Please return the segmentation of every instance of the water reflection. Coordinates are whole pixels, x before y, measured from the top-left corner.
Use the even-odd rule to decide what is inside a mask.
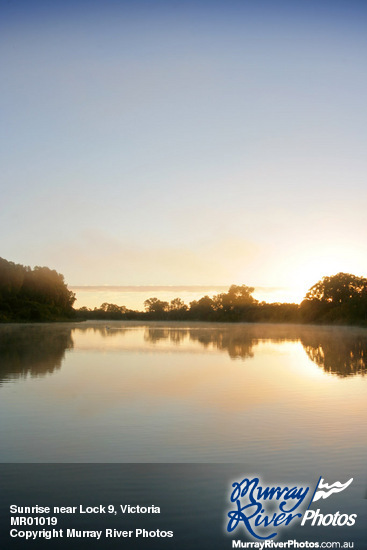
[[[367,359],[367,330],[342,327],[318,327],[293,325],[241,324],[237,325],[199,324],[188,326],[173,323],[169,325],[156,323],[147,324],[113,322],[109,324],[98,323],[47,325],[4,325],[0,327],[0,384],[8,379],[30,376],[34,377],[52,373],[61,366],[66,350],[74,347],[72,334],[89,336],[87,345],[106,348],[124,346],[126,335],[137,334],[132,346],[141,347],[142,341],[153,346],[166,345],[174,347],[193,345],[202,349],[226,352],[231,359],[240,359],[244,360],[254,357],[257,345],[262,342],[280,343],[285,342],[300,342],[309,358],[326,372],[341,377],[365,375]],[[106,346],[102,342],[106,340]]]
[[[90,322],[52,325],[0,325],[0,382],[1,386],[0,417],[1,460],[5,462],[29,461],[54,462],[238,462],[245,460],[311,465],[318,458],[328,462],[331,448],[342,465],[350,457],[360,465],[365,459],[366,402],[365,367],[367,330],[358,329],[285,325],[152,323]]]
[[[182,344],[185,340],[198,343],[206,349],[210,348],[222,351],[226,351],[232,359],[240,358],[243,359],[249,358],[254,356],[253,347],[261,341],[265,341],[269,340],[273,342],[295,341],[299,341],[299,327],[291,325],[286,326],[268,325],[264,324],[260,325],[224,325],[212,324],[212,325],[188,327],[184,328],[172,327],[145,327],[144,340],[155,344],[163,340],[168,340],[174,344]]]
[[[358,374],[364,375],[366,371],[367,345],[367,331],[362,329],[323,327],[302,327],[295,325],[233,325],[224,327],[211,326],[207,329],[191,328],[180,329],[164,327],[160,328],[150,326],[145,328],[144,339],[154,344],[162,340],[168,340],[177,345],[188,339],[193,342],[197,342],[205,348],[212,347],[221,351],[227,351],[232,359],[240,358],[246,359],[254,356],[254,347],[261,341],[281,342],[288,341],[300,341],[309,358],[326,372],[343,377]]]
[[[169,340],[173,344],[179,345],[180,344],[189,337],[189,330],[187,329],[168,328],[146,327],[144,333],[144,340],[148,342],[155,343],[164,340]]]
[[[38,377],[53,373],[60,368],[67,349],[73,348],[73,340],[71,334],[72,328],[67,325],[3,325],[0,331],[0,385],[9,380],[16,378],[25,378],[28,374],[32,377]]]
[[[100,324],[96,326],[82,325],[77,327],[78,330],[84,330],[87,328],[88,332],[91,332],[95,334],[100,334],[104,337],[109,338],[107,337],[114,338],[117,334],[121,336],[127,332],[130,328],[124,328],[120,326],[115,326],[113,323],[112,325],[108,324]]]
[[[300,338],[306,352],[309,358],[329,373],[344,377],[357,374],[366,375],[367,346],[367,337],[366,332],[352,330],[341,333],[340,331],[331,329],[326,329],[315,332],[310,332]]]

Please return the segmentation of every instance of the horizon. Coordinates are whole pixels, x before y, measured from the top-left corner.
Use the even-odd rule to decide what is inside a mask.
[[[125,306],[129,309],[142,311],[144,308],[144,301],[149,298],[156,297],[161,300],[170,302],[173,298],[180,297],[188,306],[191,301],[199,299],[205,295],[213,296],[223,292],[227,292],[231,285],[68,285],[68,289],[76,293],[76,301],[74,305],[76,309],[83,307],[92,308],[101,306],[103,302],[112,303],[121,306]],[[309,289],[305,290],[301,297],[297,294],[297,290],[283,287],[268,287],[252,285],[246,285],[255,289],[252,294],[254,298],[260,302],[275,303],[300,303],[304,298]]]

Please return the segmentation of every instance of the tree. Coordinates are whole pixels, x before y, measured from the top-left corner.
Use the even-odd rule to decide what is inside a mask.
[[[207,295],[205,296],[198,300],[199,301],[193,300],[195,301],[190,302],[190,312],[191,316],[195,319],[206,320],[212,320],[214,312],[214,303],[212,299]]]
[[[159,300],[158,298],[154,297],[153,297],[144,301],[144,307],[147,313],[151,314],[152,316],[160,318],[165,316],[165,313],[169,310],[169,306],[168,302]]]
[[[253,306],[257,305],[258,303],[251,294],[255,291],[254,287],[249,287],[245,285],[231,285],[227,293],[220,294],[214,297],[214,307],[221,319],[234,321],[243,320],[251,320],[251,310],[253,310]]]
[[[170,320],[182,320],[186,318],[187,318],[188,307],[181,298],[178,297],[170,301],[168,316]]]
[[[64,281],[64,276],[54,270],[52,270],[47,267],[41,267],[37,266],[32,270],[26,270],[22,291],[30,297],[35,298],[41,303],[45,303],[63,310],[71,309],[76,298],[74,293],[68,289]]]
[[[18,320],[33,321],[50,320],[68,318],[74,315],[73,305],[75,301],[75,294],[67,288],[62,275],[46,267],[36,266],[32,271],[30,267],[12,263],[0,257],[0,318],[5,321]]]
[[[367,296],[367,279],[362,277],[358,277],[354,275],[341,272],[333,276],[327,277],[324,277],[317,283],[310,288],[306,295],[305,299],[310,300],[317,300],[321,302],[326,302],[334,304],[345,304],[355,299],[359,299]]]
[[[307,293],[305,298],[300,307],[302,318],[308,322],[319,321],[323,322],[354,323],[365,322],[367,319],[367,279],[350,274],[342,273],[331,276],[324,277],[317,283],[311,287]]]
[[[119,306],[115,304],[108,303],[104,302],[100,307],[101,310],[107,313],[120,314],[125,314],[127,310],[128,309],[124,306]]]
[[[227,293],[223,293],[218,295],[214,298],[216,308],[221,309],[227,312],[233,311],[237,308],[240,308],[244,306],[253,305],[258,302],[250,295],[255,291],[254,287],[249,287],[245,285],[231,285]]]
[[[0,297],[4,296],[17,294],[21,289],[24,281],[25,272],[26,268],[24,266],[10,262],[0,257]]]
[[[106,302],[102,304],[101,303],[100,310],[105,313],[104,318],[109,319],[119,319],[124,318],[124,316],[127,312],[127,308],[124,306],[119,306],[115,304],[107,303]]]
[[[181,310],[185,311],[189,308],[188,307],[180,297],[171,300],[170,305],[169,307],[170,311],[174,311]]]

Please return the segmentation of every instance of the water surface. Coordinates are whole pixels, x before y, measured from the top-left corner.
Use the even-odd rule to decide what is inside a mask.
[[[366,455],[367,411],[367,380],[366,374],[367,331],[362,329],[281,325],[148,323],[89,322],[78,324],[26,325],[4,325],[0,327],[1,461],[10,462],[241,462],[245,460],[252,464],[277,464],[280,469],[310,466],[314,461],[337,465],[352,464],[360,466]]]
[[[355,479],[346,491],[313,506],[321,506],[323,513],[356,513],[359,519],[353,528],[294,526],[277,535],[277,540],[320,541],[353,541],[356,548],[365,548],[367,515],[367,473],[366,469],[367,433],[367,331],[362,329],[282,325],[153,323],[90,322],[81,324],[0,325],[0,457],[4,481],[0,498],[0,530],[7,541],[9,526],[9,505],[14,502],[26,504],[80,504],[159,503],[163,510],[161,519],[144,519],[144,526],[174,528],[176,547],[197,549],[205,547],[221,550],[230,546],[230,537],[225,528],[231,482],[259,475],[265,484],[297,484],[314,488],[320,476],[330,483]],[[114,521],[102,515],[98,519],[60,518],[60,526],[87,528],[143,525],[140,517]],[[8,546],[21,550],[30,545],[21,539],[11,539]],[[62,550],[69,547],[68,539],[53,540],[53,546]],[[103,548],[118,548],[120,540],[104,539]],[[87,539],[78,541],[78,549],[95,547]],[[149,542],[149,547],[162,549],[161,541]],[[243,529],[234,535],[248,540],[247,532]],[[141,547],[138,539],[129,543],[129,548]],[[36,548],[49,547],[46,540]]]

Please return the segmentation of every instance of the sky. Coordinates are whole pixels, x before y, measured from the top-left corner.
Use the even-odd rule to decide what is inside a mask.
[[[232,1],[68,1],[0,0],[1,125],[0,130],[0,257],[26,266],[45,265],[62,273],[70,287],[162,286],[191,288],[193,284],[213,288],[237,283],[257,287],[256,297],[292,301],[300,301],[308,289],[322,277],[343,271],[367,277],[367,177],[367,3],[358,1]],[[77,292],[77,306],[88,305],[81,297],[91,296],[92,290]]]

